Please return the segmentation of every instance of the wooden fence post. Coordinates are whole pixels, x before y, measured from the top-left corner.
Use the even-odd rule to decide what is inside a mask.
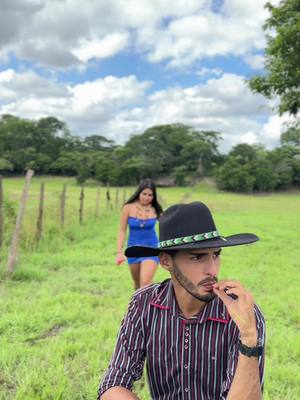
[[[3,190],[2,181],[2,177],[0,174],[0,248],[2,247],[3,241],[3,227],[4,223],[3,214]]]
[[[65,220],[65,211],[66,193],[66,183],[65,185],[64,183],[63,188],[60,198],[61,196],[60,207],[60,224],[62,229],[64,228]]]
[[[84,188],[82,185],[80,195],[80,200],[79,217],[79,221],[82,226],[83,220],[83,214],[84,198]]]
[[[44,205],[44,184],[42,181],[40,188],[39,207],[39,211],[38,215],[37,224],[36,239],[37,243],[39,242],[42,236],[43,224]]]
[[[123,206],[125,204],[126,200],[126,190],[124,187],[123,192]]]
[[[29,169],[26,174],[25,180],[25,184],[23,190],[19,211],[17,216],[15,230],[13,235],[12,242],[9,255],[7,267],[7,272],[12,273],[14,269],[18,259],[19,238],[21,231],[22,223],[25,211],[28,195],[30,185],[31,181],[34,171]]]
[[[96,206],[96,212],[95,214],[97,219],[99,217],[99,213],[100,201],[100,188],[97,188]]]
[[[119,206],[119,190],[117,187],[115,195],[115,209],[117,210]]]
[[[111,205],[110,204],[111,199],[110,194],[110,187],[108,182],[107,184],[106,197],[107,203],[106,201],[106,206],[107,210],[110,210],[111,206],[110,208]]]

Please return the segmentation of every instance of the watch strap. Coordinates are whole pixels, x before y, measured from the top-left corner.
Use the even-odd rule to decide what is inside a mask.
[[[263,347],[260,345],[258,345],[254,347],[248,347],[248,346],[244,344],[239,340],[238,344],[238,348],[240,352],[244,355],[248,357],[258,357],[262,355],[263,351]]]

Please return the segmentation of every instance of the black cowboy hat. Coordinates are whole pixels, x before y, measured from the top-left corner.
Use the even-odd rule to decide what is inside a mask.
[[[158,247],[137,246],[137,245],[128,247],[125,251],[126,257],[145,257],[158,255],[160,252],[164,251],[197,248],[211,248],[235,246],[252,243],[260,240],[255,234],[247,233],[237,234],[225,237],[221,236],[216,227],[211,213],[207,206],[200,202],[194,202],[189,204],[177,204],[170,207],[164,212],[159,221],[159,242]]]

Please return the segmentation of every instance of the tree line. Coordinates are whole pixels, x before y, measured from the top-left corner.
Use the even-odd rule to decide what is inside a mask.
[[[285,188],[293,185],[300,186],[300,129],[292,127],[282,134],[280,147],[273,150],[267,150],[261,145],[238,144],[226,155],[219,153],[218,146],[222,138],[221,132],[197,130],[184,124],[172,124],[151,127],[141,134],[133,136],[123,145],[119,145],[101,135],[93,135],[82,138],[72,135],[64,122],[54,117],[48,117],[37,120],[30,120],[7,114],[0,117],[0,173],[5,174],[19,174],[30,168],[38,174],[48,174],[76,176],[78,183],[82,184],[89,178],[95,179],[101,183],[121,186],[137,184],[142,178],[149,177],[161,184],[170,184],[182,185],[191,184],[203,177],[215,177],[218,187],[223,190],[243,192],[268,191]]]

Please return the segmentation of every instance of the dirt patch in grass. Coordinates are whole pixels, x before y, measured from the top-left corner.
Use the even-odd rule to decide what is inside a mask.
[[[27,339],[25,341],[32,345],[41,340],[58,335],[61,331],[63,329],[63,325],[58,324],[56,325],[55,325],[40,335],[37,336],[33,338]]]

